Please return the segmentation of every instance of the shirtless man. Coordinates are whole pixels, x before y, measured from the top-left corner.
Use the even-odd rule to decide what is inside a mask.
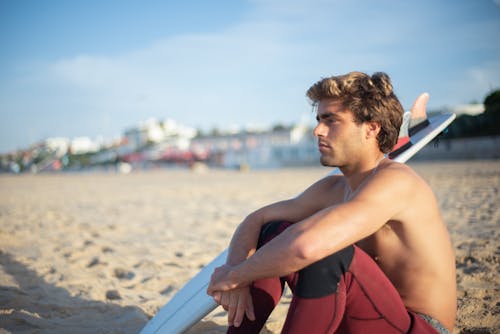
[[[253,212],[239,225],[232,238],[226,264],[214,271],[207,292],[228,311],[229,333],[258,333],[281,296],[285,281],[291,287],[293,297],[282,333],[445,333],[452,331],[456,314],[455,258],[447,229],[441,217],[435,197],[429,186],[409,166],[384,158],[397,141],[403,110],[393,91],[389,77],[382,72],[370,76],[356,71],[345,75],[322,79],[309,89],[307,95],[317,107],[317,125],[314,130],[323,165],[339,167],[343,174],[328,176],[312,185],[296,198],[275,203]]]

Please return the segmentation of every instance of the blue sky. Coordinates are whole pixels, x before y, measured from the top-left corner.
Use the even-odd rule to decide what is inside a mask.
[[[111,138],[119,136],[125,129],[152,117],[159,119],[171,118],[183,124],[206,130],[249,125],[290,124],[312,116],[304,91],[322,77],[359,70],[369,73],[384,71],[391,75],[396,93],[407,108],[418,94],[426,90],[431,96],[430,105],[433,109],[476,101],[482,102],[487,93],[500,86],[500,0],[433,0],[411,1],[383,0],[334,0],[158,1],[0,0],[0,153],[26,147],[35,142],[51,136],[77,137],[83,136]]]

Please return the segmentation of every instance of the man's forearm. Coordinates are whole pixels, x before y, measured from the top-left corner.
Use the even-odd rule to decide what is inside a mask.
[[[232,266],[239,264],[253,254],[255,251],[261,227],[263,223],[260,211],[256,211],[245,218],[245,220],[239,225],[234,234],[229,247],[228,256],[226,263]]]
[[[280,277],[299,270],[314,262],[314,258],[309,255],[303,245],[307,244],[304,239],[309,239],[306,235],[306,227],[303,222],[294,224],[263,246],[250,257],[235,265],[228,264],[216,269],[213,274],[207,292],[212,295],[217,291],[227,291],[246,286],[259,279],[271,277]]]
[[[298,236],[301,234],[301,229],[292,226],[261,248],[252,256],[236,265],[232,265],[230,276],[234,283],[238,286],[245,286],[256,280],[269,277],[280,277],[299,270],[311,263],[311,260],[303,253]]]
[[[229,275],[235,286],[244,286],[255,280],[272,277],[280,277],[297,271],[366,237],[377,231],[383,224],[384,220],[371,215],[370,217],[354,204],[343,204],[326,208],[302,221],[295,223],[262,247],[254,254],[246,260],[231,268]]]
[[[346,247],[355,242],[356,235],[360,233],[364,227],[361,223],[343,225],[334,222],[343,220],[338,217],[343,216],[347,220],[345,216],[333,207],[328,207],[308,218],[291,226],[262,247],[254,254],[246,260],[232,267],[229,274],[235,286],[244,286],[258,279],[273,277],[281,277],[300,270],[326,256]],[[340,211],[351,211],[346,208]]]
[[[303,208],[297,203],[295,199],[280,201],[264,207],[250,214],[238,227],[234,234],[229,247],[228,258],[226,263],[231,266],[237,265],[251,256],[255,252],[262,226],[266,223],[277,220],[281,220],[293,222],[299,221],[309,214],[308,210]]]

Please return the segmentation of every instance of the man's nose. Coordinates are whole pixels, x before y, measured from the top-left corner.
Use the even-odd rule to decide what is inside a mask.
[[[325,126],[320,123],[318,123],[314,129],[313,133],[315,137],[323,137],[324,135],[325,130]]]

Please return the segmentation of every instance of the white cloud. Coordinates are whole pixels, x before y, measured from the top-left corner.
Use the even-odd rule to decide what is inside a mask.
[[[102,57],[86,55],[61,60],[39,71],[49,78],[52,85],[66,86],[68,102],[73,104],[64,107],[78,109],[78,102],[83,96],[87,99],[93,99],[92,104],[98,113],[105,113],[118,120],[123,119],[133,122],[146,116],[171,117],[200,126],[204,124],[212,126],[218,123],[234,123],[240,120],[244,122],[256,121],[261,122],[269,117],[269,102],[262,97],[270,98],[268,92],[280,79],[277,75],[284,76],[282,81],[287,81],[294,73],[287,73],[285,69],[289,67],[289,60],[300,52],[286,42],[286,31],[278,24],[265,23],[261,24],[247,23],[218,34],[205,34],[177,36],[159,41],[147,49],[137,50],[115,57]]]
[[[495,89],[500,89],[500,60],[485,63],[480,67],[473,67],[467,70],[466,75],[465,82],[467,87],[466,92],[463,92],[463,96],[467,96],[480,98],[484,98],[488,94]],[[483,102],[483,99],[480,99],[479,102]],[[464,102],[470,102],[469,100]]]

